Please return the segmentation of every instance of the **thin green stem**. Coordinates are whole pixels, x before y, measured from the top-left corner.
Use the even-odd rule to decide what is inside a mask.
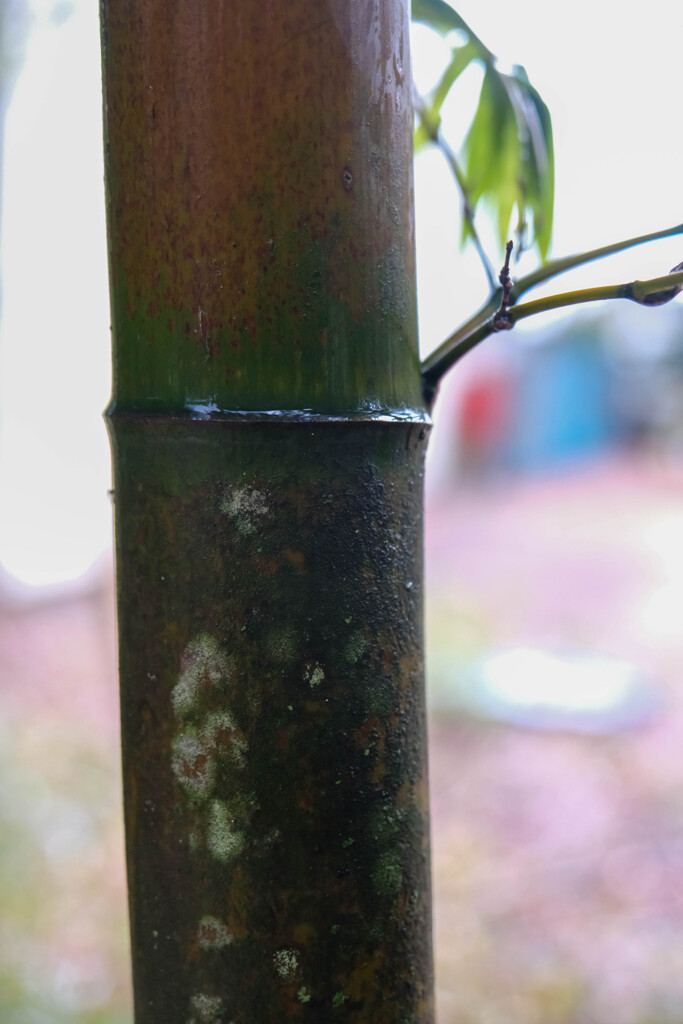
[[[647,242],[654,242],[672,237],[676,234],[683,234],[683,224],[678,224],[674,227],[667,227],[659,231],[652,231],[632,239],[628,239],[572,256],[565,256],[550,262],[515,282],[512,288],[511,299],[512,303],[532,289],[550,280],[559,274],[578,266]],[[448,338],[439,347],[438,351],[457,344],[462,340],[468,337],[496,311],[501,302],[503,288],[497,288],[495,293],[487,298],[483,305]]]
[[[481,319],[481,311],[426,359],[422,366],[423,391],[428,405],[432,403],[443,375],[464,356],[486,338],[502,329],[510,329],[520,320],[547,311],[577,304],[615,299],[628,299],[647,306],[661,305],[673,298],[683,289],[683,271],[653,279],[591,288],[552,295],[511,307],[506,311],[504,328],[498,315],[492,318],[497,302],[485,320]],[[489,300],[485,309],[490,309],[493,300]]]
[[[572,255],[547,262],[535,271],[525,276],[515,283],[512,294],[513,301],[533,288],[560,274],[592,261],[605,257],[638,245],[683,233],[683,223],[673,227],[630,238],[585,252]]]
[[[530,316],[552,309],[560,308],[564,306],[611,299],[625,298],[643,305],[652,306],[661,305],[673,298],[683,288],[683,271],[644,281],[635,281],[625,284],[601,286],[548,296],[518,305],[508,311],[513,323]]]
[[[417,94],[414,98],[414,109],[429,140],[439,148],[449,166],[461,196],[462,204],[462,214],[484,269],[492,294],[497,288],[495,272],[481,241],[474,222],[474,208],[471,202],[464,173],[454,152],[444,137],[440,125],[432,119],[421,97]]]
[[[443,136],[440,127],[433,140],[439,148],[448,163],[461,195],[463,217],[467,224],[471,237],[484,269],[491,292],[495,291],[497,287],[495,272],[482,243],[474,222],[474,209],[470,199],[465,176],[454,152]]]
[[[582,264],[607,256],[637,245],[683,233],[683,223],[673,227],[620,241],[603,247],[552,261],[514,283],[511,295],[512,303],[532,288]],[[461,354],[469,351],[472,346],[468,343],[480,328],[484,327],[482,338],[487,336],[492,332],[486,329],[489,320],[500,306],[503,288],[497,287],[478,311],[453,332],[425,361],[422,367],[423,375],[431,373],[431,367],[436,360],[452,350],[461,351],[461,345],[466,345]],[[439,386],[437,378],[435,386]]]

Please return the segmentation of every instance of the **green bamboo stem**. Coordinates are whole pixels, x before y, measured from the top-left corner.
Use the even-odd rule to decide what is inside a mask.
[[[336,414],[420,408],[412,208],[412,98],[405,5],[375,0],[367,11],[369,31],[341,4],[323,15],[313,0],[285,4],[277,19],[258,17],[258,6],[247,0],[229,9],[207,3],[178,8],[171,18],[162,0],[104,0],[105,87],[117,90],[104,111],[108,138],[108,191],[111,262],[113,328],[117,341],[114,357],[114,401],[119,408],[168,411],[309,409]],[[366,77],[382,62],[392,70],[391,83]],[[136,12],[140,27],[133,32],[131,10]]]
[[[412,195],[412,104],[406,3],[382,0],[351,4],[293,0],[264,9],[250,0],[171,5],[164,0],[102,0],[106,170],[114,348],[114,391],[108,419],[114,457],[124,793],[136,1024],[228,1024],[233,1021],[367,1024],[433,1024],[421,592],[422,471],[427,431],[417,352]]]
[[[422,372],[425,398],[428,404],[432,403],[441,379],[462,357],[491,335],[505,329],[511,329],[520,320],[548,311],[572,305],[618,299],[628,299],[643,305],[653,306],[660,305],[674,298],[683,289],[683,271],[653,279],[579,290],[549,296],[507,308],[502,317],[495,316],[495,306],[489,318],[482,322],[477,316],[434,351],[423,363]]]

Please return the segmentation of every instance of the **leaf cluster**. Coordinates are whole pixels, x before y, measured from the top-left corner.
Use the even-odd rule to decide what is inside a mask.
[[[537,246],[541,259],[546,259],[551,239],[554,193],[554,164],[552,126],[548,108],[530,82],[523,67],[516,65],[510,75],[498,70],[496,58],[458,13],[443,0],[413,0],[412,20],[428,25],[451,44],[450,59],[438,83],[418,104],[420,118],[415,137],[415,150],[429,142],[439,144],[443,103],[463,71],[473,62],[479,63],[484,71],[478,105],[463,146],[464,163],[462,179],[458,182],[471,215],[463,217],[463,239],[475,237],[473,215],[480,200],[494,211],[502,247],[509,236],[512,217],[516,210],[517,254],[527,247]]]
[[[492,333],[513,328],[517,321],[544,311],[587,302],[624,298],[648,306],[658,306],[670,301],[683,291],[683,262],[662,277],[566,292],[519,304],[520,297],[535,287],[587,262],[651,241],[683,233],[682,224],[551,261],[546,260],[552,230],[554,179],[552,126],[549,111],[520,65],[507,75],[498,70],[495,57],[446,0],[413,0],[413,20],[430,26],[451,44],[451,58],[439,81],[426,97],[415,96],[415,110],[419,120],[415,140],[416,149],[427,143],[438,145],[453,173],[463,200],[463,240],[470,237],[478,251],[491,288],[486,303],[422,362],[421,371],[425,401],[431,406],[441,379],[451,367]],[[442,106],[458,78],[472,62],[479,62],[485,69],[477,109],[463,145],[465,167],[442,135]],[[497,278],[475,228],[474,213],[480,199],[492,206],[497,215],[499,238],[506,251],[504,267]],[[543,261],[536,270],[513,282],[508,265],[514,242],[507,241],[512,214],[517,208],[517,254],[524,248],[529,234]]]

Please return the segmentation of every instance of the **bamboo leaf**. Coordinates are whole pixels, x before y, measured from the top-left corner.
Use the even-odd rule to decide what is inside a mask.
[[[464,32],[470,41],[476,48],[478,54],[487,64],[495,62],[495,57],[458,13],[447,3],[442,0],[412,0],[412,20],[427,25],[443,36],[447,36],[454,31]]]
[[[425,98],[418,100],[420,117],[414,133],[414,152],[418,152],[429,141],[436,142],[441,124],[441,108],[444,101],[458,77],[477,55],[476,49],[471,43],[467,43],[463,46],[454,47],[452,51],[452,57],[441,78],[433,90]]]
[[[492,207],[497,218],[501,243],[505,243],[511,215],[518,196],[517,185],[519,154],[517,122],[514,109],[500,76],[495,69],[489,67],[485,76],[476,113],[465,142],[466,170],[470,201],[474,207],[482,198]]]
[[[547,254],[552,226],[554,173],[551,124],[547,108],[536,91],[530,85],[523,69],[517,68],[514,75],[503,75],[490,66],[485,75],[477,110],[465,142],[467,183],[472,206],[482,200],[493,210],[497,223],[501,247],[509,236],[512,213],[516,207],[520,224],[532,227],[532,243],[537,245],[542,258]]]
[[[536,90],[529,84],[528,94],[537,114],[540,123],[545,149],[545,161],[543,172],[539,177],[537,205],[534,211],[534,231],[536,240],[542,260],[546,260],[552,233],[554,205],[554,149],[551,117],[548,108]]]
[[[463,31],[470,35],[469,26],[453,8],[443,0],[413,0],[411,15],[413,20],[427,25],[444,36],[455,30]]]
[[[501,76],[517,119],[519,150],[519,160],[517,183],[519,192],[518,207],[521,224],[528,224],[529,214],[533,219],[533,240],[538,246],[541,257],[545,260],[550,240],[554,195],[554,169],[551,121],[548,109],[530,83],[523,67],[516,65],[512,76]]]
[[[453,48],[451,59],[438,84],[423,101],[420,126],[415,134],[415,150],[419,149],[429,140],[439,143],[442,106],[455,82],[472,60],[482,60],[486,69],[477,109],[464,144],[465,180],[458,183],[470,212],[462,226],[462,241],[476,236],[472,223],[472,214],[481,199],[490,209],[497,224],[501,247],[508,240],[513,212],[517,210],[518,253],[522,251],[527,231],[531,246],[536,245],[542,260],[546,260],[551,238],[554,201],[554,164],[552,126],[548,108],[530,82],[523,67],[515,66],[511,75],[503,74],[496,69],[494,56],[455,10],[444,0],[413,0],[413,19],[426,24],[445,37],[456,31],[467,36],[467,42]]]
[[[433,115],[440,116],[441,108],[454,83],[465,69],[477,55],[477,48],[469,42],[463,45],[452,49],[452,57],[439,82],[429,96],[429,103],[430,111]]]

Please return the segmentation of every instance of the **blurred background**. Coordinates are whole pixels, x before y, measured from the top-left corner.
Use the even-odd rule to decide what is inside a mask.
[[[683,309],[680,300],[654,312],[629,304],[537,318],[487,342],[463,362],[441,390],[429,454],[426,546],[428,647],[438,1010],[440,1024],[681,1024],[683,1011]],[[98,6],[91,0],[1,0],[0,19],[0,1019],[8,1024],[129,1024],[131,1017],[118,755],[118,717],[108,448],[101,415],[109,396],[109,328],[102,174]],[[554,121],[557,189],[553,255],[562,255],[681,222],[679,102],[683,9],[669,0],[652,0],[645,12],[576,0],[566,11],[540,1],[460,0],[457,8],[505,65],[521,62],[550,108]],[[425,150],[415,160],[420,334],[425,355],[486,298],[486,281],[473,251],[459,252],[459,200],[440,152]],[[658,276],[683,259],[683,239],[669,239],[576,271],[544,291]],[[419,25],[412,40],[418,90],[429,90],[449,56],[444,42]],[[444,116],[448,136],[456,150],[476,105],[479,71],[469,68]],[[501,258],[493,227],[482,217],[479,229],[496,264]],[[513,270],[524,273],[534,262],[530,254]]]

